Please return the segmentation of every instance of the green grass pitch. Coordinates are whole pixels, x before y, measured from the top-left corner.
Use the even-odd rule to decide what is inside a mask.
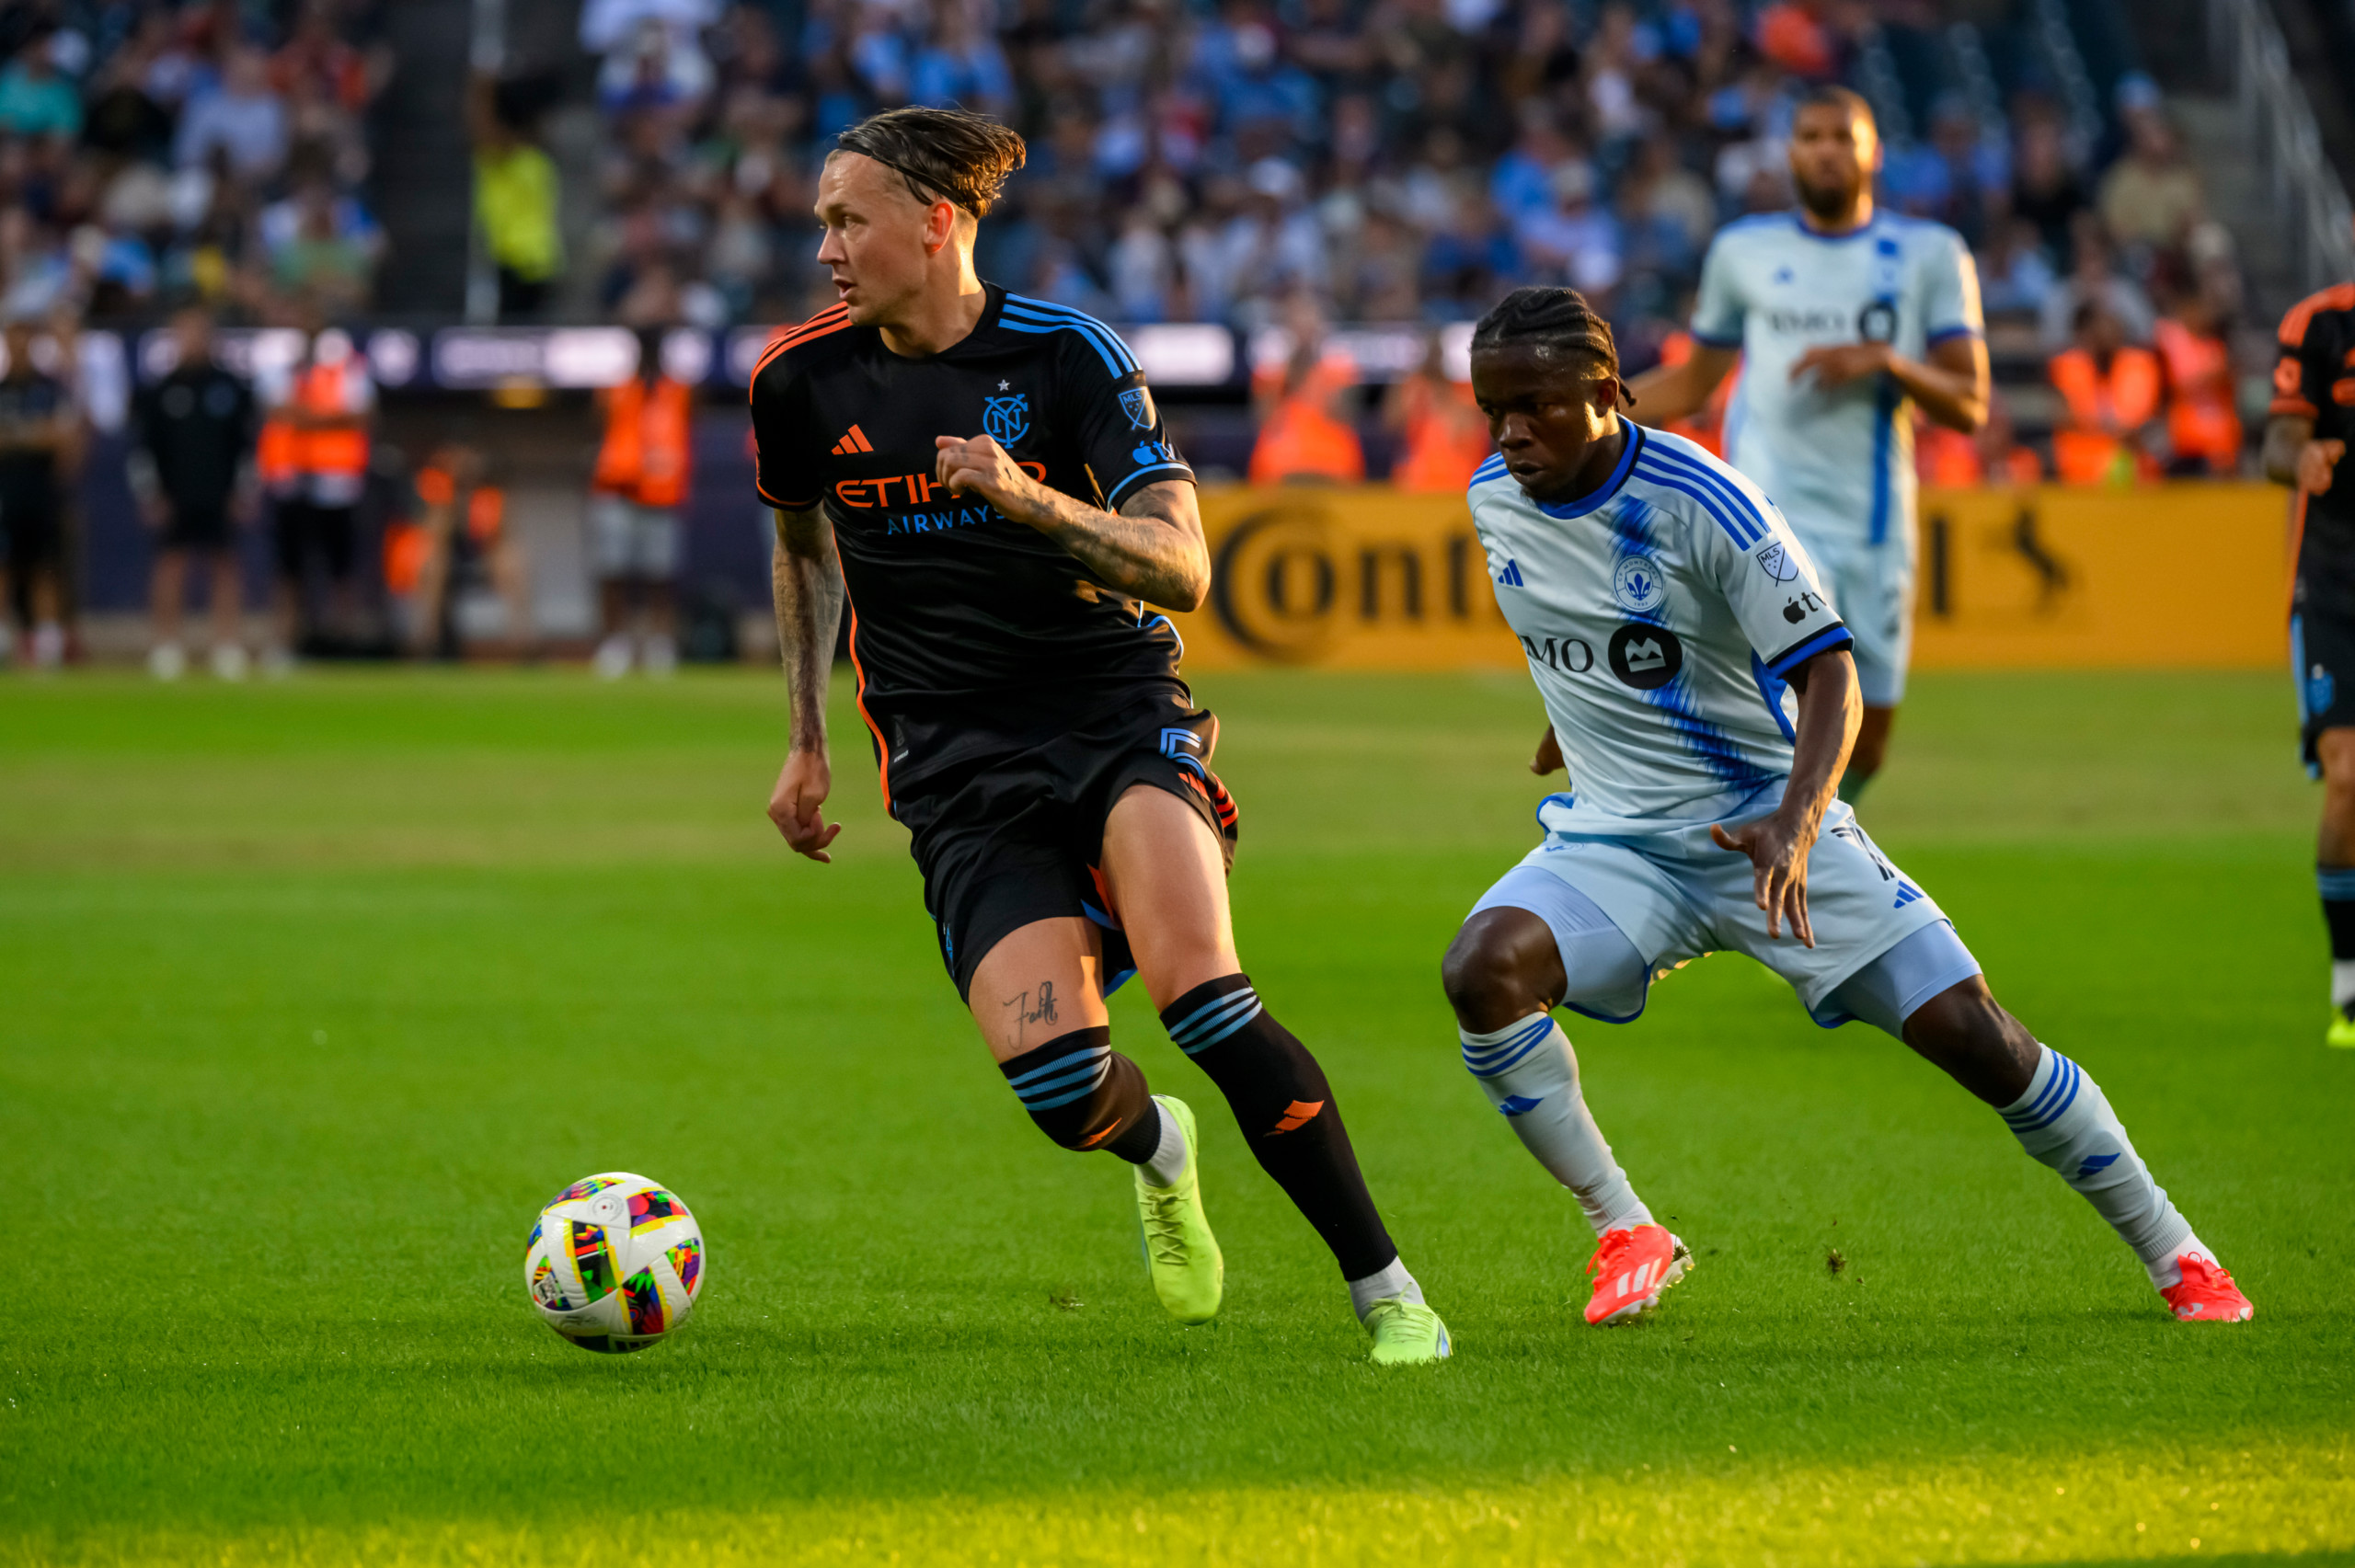
[[[1461,911],[1533,841],[1534,699],[1519,679],[1247,676],[1204,681],[1245,826],[1235,885],[1242,952],[1262,993],[1329,1068],[1379,1201],[1458,1346],[1444,1368],[1377,1375],[1329,1264],[1132,988],[1115,1000],[1116,1037],[1203,1116],[1206,1196],[1230,1261],[1224,1317],[1181,1330],[1151,1301],[1121,1167],[1047,1147],[1001,1085],[940,971],[902,832],[882,815],[856,715],[838,704],[838,863],[792,861],[761,817],[785,731],[779,682],[739,674],[608,688],[558,673],[315,676],[239,689],[93,678],[0,683],[0,1123],[14,1284],[0,1317],[0,1562],[1980,1562],[2355,1555],[2355,1334],[2349,1313],[2355,1058],[2323,1048],[2325,952],[2309,872],[2315,792],[2294,767],[2287,686],[2271,675],[1923,677],[1865,821],[1957,919],[2010,1008],[2100,1078],[2157,1172],[2258,1304],[2247,1328],[2174,1324],[2107,1229],[1979,1104],[1878,1033],[1817,1030],[1763,970],[1718,956],[1671,977],[1637,1025],[1574,1027],[1591,1099],[1640,1189],[1698,1250],[1700,1267],[1649,1323],[1601,1333],[1580,1322],[1585,1229],[1465,1077],[1434,970]],[[520,1259],[535,1207],[569,1179],[608,1167],[656,1174],[692,1203],[708,1236],[709,1288],[679,1342],[621,1359],[565,1346],[528,1310]]]

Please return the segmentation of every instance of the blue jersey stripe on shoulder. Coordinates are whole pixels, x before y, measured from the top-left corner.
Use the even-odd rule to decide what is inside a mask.
[[[1502,455],[1499,453],[1483,462],[1476,470],[1467,484],[1467,487],[1507,475],[1508,470]]]
[[[1707,486],[1700,476],[1691,472],[1647,462],[1638,464],[1636,470],[1637,476],[1660,486],[1680,491],[1700,503],[1741,550],[1747,550],[1763,535],[1753,532],[1739,513],[1729,507],[1722,495]]]
[[[1709,489],[1722,497],[1751,526],[1753,544],[1770,532],[1763,513],[1743,490],[1738,481],[1702,457],[1682,452],[1666,442],[1658,443],[1646,454],[1701,481]]]
[[[1007,294],[1001,315],[1001,323],[1016,330],[1033,331],[1066,328],[1080,332],[1091,341],[1115,376],[1135,372],[1139,367],[1124,343],[1109,326],[1082,312],[1022,296]]]

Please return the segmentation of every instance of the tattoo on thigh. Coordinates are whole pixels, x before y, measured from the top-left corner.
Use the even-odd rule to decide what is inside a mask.
[[[1002,1008],[1013,1009],[1017,1033],[1017,1045],[1026,1043],[1028,1025],[1040,1023],[1054,1025],[1059,1020],[1052,981],[1042,980],[1035,990],[1036,1003],[1032,1004],[1033,991],[1026,990],[1002,1002]]]

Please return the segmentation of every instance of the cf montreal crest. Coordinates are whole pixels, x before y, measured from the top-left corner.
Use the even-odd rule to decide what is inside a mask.
[[[982,424],[983,431],[1002,447],[1010,449],[1028,433],[1028,415],[1027,393],[1008,395],[985,397]]]
[[[1133,429],[1142,431],[1152,429],[1155,420],[1155,411],[1149,390],[1143,387],[1121,390],[1119,395],[1120,406],[1130,420]]]

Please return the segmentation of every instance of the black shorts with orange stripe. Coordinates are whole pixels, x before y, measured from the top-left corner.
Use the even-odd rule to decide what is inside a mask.
[[[2341,441],[2355,449],[2355,283],[2342,283],[2308,297],[2286,314],[2280,329],[2270,415],[2309,420],[2314,440]],[[2342,458],[2329,491],[2298,498],[2294,613],[2343,621],[2355,616],[2355,470]]]
[[[1162,790],[1191,806],[1212,831],[1230,867],[1238,838],[1238,807],[1211,766],[1218,721],[1178,688],[1142,691],[1036,743],[973,752],[951,767],[929,773],[913,791],[894,791],[892,812],[908,828],[945,967],[964,998],[982,958],[1008,933],[1040,920],[1075,915],[1090,921],[1102,942],[1106,990],[1117,986],[1135,967],[1099,868],[1105,824],[1116,802],[1138,784]]]

